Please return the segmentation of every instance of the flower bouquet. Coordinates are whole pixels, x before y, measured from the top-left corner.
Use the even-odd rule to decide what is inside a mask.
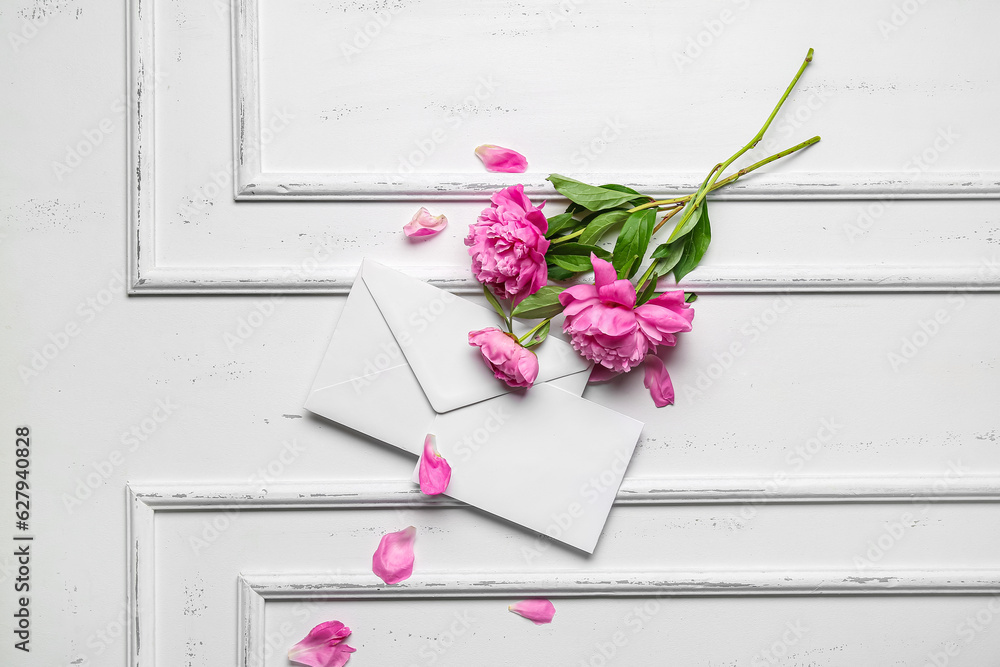
[[[486,362],[497,378],[514,387],[531,387],[538,373],[538,361],[531,349],[545,341],[553,318],[563,315],[562,329],[577,352],[595,364],[590,382],[605,381],[644,365],[645,384],[658,408],[673,403],[674,393],[669,375],[657,352],[661,346],[675,346],[678,334],[692,330],[692,304],[698,295],[678,289],[660,291],[660,280],[672,275],[676,284],[697,267],[705,255],[712,238],[707,195],[765,165],[819,142],[819,135],[724,176],[734,162],[758,144],[813,57],[812,48],[758,134],[731,156],[713,167],[694,193],[661,201],[621,184],[592,185],[553,173],[547,179],[570,203],[564,212],[548,217],[525,194],[521,184],[495,192],[488,207],[471,226],[465,241],[472,260],[472,269],[504,326],[469,332],[469,344],[479,347]],[[516,151],[488,145],[477,148],[477,154],[490,171],[517,173],[525,171],[528,162]],[[432,234],[443,226],[423,209],[410,224],[420,227],[420,235]],[[513,318],[539,321],[520,337],[514,333]],[[669,235],[649,250],[655,235],[673,220]],[[582,274],[593,271],[594,283],[580,281]],[[422,214],[428,224],[417,225]]]

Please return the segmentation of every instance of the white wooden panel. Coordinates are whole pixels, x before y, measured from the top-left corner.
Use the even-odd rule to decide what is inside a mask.
[[[133,1],[132,5],[133,89],[138,105],[132,129],[133,190],[130,287],[134,293],[345,292],[363,255],[371,254],[416,276],[456,290],[474,290],[460,238],[487,191],[515,178],[541,189],[540,175],[551,170],[640,183],[668,192],[693,183],[707,167],[742,145],[760,124],[808,45],[771,39],[760,49],[760,36],[778,28],[810,35],[819,55],[762,151],[818,133],[826,138],[817,146],[738,185],[715,206],[716,246],[686,286],[704,291],[996,289],[996,275],[981,272],[997,222],[1000,176],[991,161],[1000,140],[991,122],[997,101],[984,93],[1000,57],[989,39],[968,39],[998,11],[993,2],[927,8],[901,29],[882,39],[877,22],[893,10],[866,3],[819,10],[825,31],[808,30],[817,18],[790,5],[770,8],[722,2],[697,8],[666,3],[595,3],[522,10],[505,2],[330,6],[316,2],[235,1],[233,11],[211,3]],[[398,158],[468,96],[459,84],[491,63],[486,46],[514,44],[503,101],[470,115],[415,174],[398,175]],[[476,165],[470,149],[484,141],[506,142],[528,151],[538,173],[495,179]],[[629,67],[651,83],[637,99],[634,82],[607,75],[620,94],[565,96],[588,68],[557,68],[561,58],[587,61],[591,74]],[[422,203],[437,208],[453,221],[448,235],[416,249],[402,238],[399,228]],[[631,129],[583,168],[572,156],[604,126],[588,129],[613,108],[627,110]],[[737,17],[691,66],[678,67],[671,61],[725,9]],[[339,46],[383,11],[397,11],[372,45],[347,64]],[[233,189],[253,200],[311,198],[402,200],[398,204],[232,202]],[[653,39],[633,23],[650,13],[671,15],[670,37]],[[930,27],[962,47],[943,60],[924,49]],[[630,46],[609,50],[588,47],[597,34]],[[517,63],[535,62],[542,53],[551,54],[543,77]],[[484,44],[462,59],[444,56],[473,42]],[[568,20],[547,26],[548,10],[567,14]],[[488,127],[505,134],[484,139]],[[760,202],[726,204],[725,198]],[[672,37],[680,24],[691,30]]]
[[[431,498],[412,504],[385,484],[358,487],[276,486],[261,494],[248,487],[150,487],[135,490],[132,519],[148,528],[138,547],[141,559],[154,559],[153,575],[129,585],[156,617],[140,613],[143,657],[155,652],[156,664],[173,664],[187,654],[213,664],[234,664],[241,649],[249,664],[280,665],[280,655],[315,623],[335,617],[353,627],[358,664],[406,664],[444,630],[438,621],[467,613],[477,618],[477,628],[457,650],[440,656],[443,665],[467,664],[469,651],[509,651],[528,662],[531,652],[559,665],[586,658],[602,635],[624,628],[635,646],[666,642],[686,664],[707,665],[724,658],[748,660],[780,639],[787,622],[821,625],[804,644],[820,652],[826,665],[849,665],[861,655],[877,663],[932,651],[955,639],[951,619],[987,607],[1000,589],[1000,577],[987,553],[996,547],[998,515],[991,505],[960,503],[892,503],[761,507],[751,519],[741,515],[742,504],[719,507],[694,505],[626,504],[615,507],[601,548],[591,557],[485,519],[480,513]],[[418,526],[416,574],[402,586],[384,587],[367,568],[381,533],[409,524]],[[710,641],[728,625],[704,628],[687,641],[678,631],[714,612],[727,616],[738,609],[761,618],[737,633],[744,638],[735,644]],[[920,609],[920,624],[880,624],[887,643],[872,647],[868,632],[851,637],[851,616],[904,609]],[[542,630],[507,613],[506,604],[534,594],[552,597],[557,607],[556,623]],[[634,606],[654,603],[667,614],[641,634],[634,632]],[[762,595],[824,598],[793,604],[769,596],[759,603],[744,600]],[[984,633],[968,655],[993,650],[992,635]],[[710,606],[697,598],[722,595],[728,602]],[[943,562],[962,562],[962,570],[938,567]],[[911,595],[905,606],[887,599]]]
[[[612,2],[522,6],[502,0],[410,2],[332,6],[315,0],[243,0],[237,3],[235,120],[239,146],[261,146],[260,174],[247,174],[237,193],[280,198],[302,196],[470,195],[511,180],[484,174],[469,150],[482,142],[524,146],[536,172],[524,178],[537,189],[547,171],[572,172],[589,179],[627,181],[664,193],[700,182],[704,170],[745,142],[729,135],[733,129],[752,137],[809,46],[817,48],[818,59],[768,139],[755,153],[759,158],[820,133],[831,142],[796,159],[791,173],[736,189],[749,196],[874,196],[879,192],[960,194],[962,181],[936,175],[934,184],[922,183],[912,154],[923,147],[906,146],[907,131],[938,124],[953,145],[965,131],[981,136],[952,155],[971,171],[993,168],[1000,137],[991,128],[996,101],[984,104],[980,92],[1000,64],[996,50],[966,39],[972,25],[999,17],[995,3],[978,2],[923,11],[916,29],[880,37],[884,8],[874,3],[841,3],[804,11],[792,0],[761,6],[742,1],[692,5],[682,2]],[[253,125],[289,113],[298,121],[272,135]],[[929,34],[959,51],[945,61],[925,46]],[[779,30],[794,36],[760,50],[760,35]],[[983,180],[972,179],[996,194],[997,174]],[[666,34],[648,31],[652,25],[671,25]],[[950,66],[963,61],[961,82]]]

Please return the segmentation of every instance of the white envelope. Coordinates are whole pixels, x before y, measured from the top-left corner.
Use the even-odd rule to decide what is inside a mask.
[[[580,398],[592,367],[565,342],[552,336],[534,349],[539,359],[539,374],[535,387],[513,390],[490,373],[478,349],[468,344],[468,332],[500,324],[495,312],[370,260],[365,260],[345,305],[304,407],[333,421],[419,456],[427,433],[435,433],[439,451],[453,467],[449,496],[592,553],[642,428],[640,422]]]

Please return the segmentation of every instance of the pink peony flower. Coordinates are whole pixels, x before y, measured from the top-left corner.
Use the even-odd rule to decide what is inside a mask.
[[[415,527],[410,526],[402,530],[384,535],[381,540],[373,556],[372,565],[373,572],[387,584],[397,584],[411,576],[414,562],[414,554],[413,547],[416,531]]]
[[[524,173],[527,169],[527,160],[523,155],[514,150],[494,145],[485,144],[475,148],[475,153],[483,163],[487,171],[506,173]]]
[[[288,651],[288,660],[311,667],[341,667],[347,663],[355,649],[342,643],[351,633],[351,629],[338,621],[327,621],[314,627],[305,638],[299,642]]]
[[[522,601],[508,607],[508,610],[532,621],[537,625],[551,623],[555,613],[554,605],[547,599],[532,599]]]
[[[674,404],[675,395],[673,385],[663,361],[655,355],[651,354],[645,358],[644,386],[649,389],[655,405],[661,407]]]
[[[550,243],[545,237],[548,227],[547,220],[540,207],[535,207],[524,194],[523,185],[518,184],[499,191],[491,197],[492,205],[481,213],[477,222],[473,223],[465,240],[472,258],[472,268],[478,280],[500,297],[518,301],[534,293],[547,283],[548,276],[545,255]]]
[[[406,236],[412,239],[419,239],[429,237],[435,235],[444,229],[447,225],[448,221],[444,215],[432,216],[426,208],[421,207],[408,223],[404,225],[403,230]]]
[[[445,492],[450,482],[452,470],[446,459],[438,454],[435,447],[436,441],[434,435],[428,434],[425,438],[423,453],[420,459],[418,476],[421,492],[427,495],[437,495]]]
[[[470,332],[468,338],[470,345],[480,347],[483,358],[496,377],[512,387],[530,387],[537,377],[539,367],[536,355],[530,350],[523,347],[513,335],[494,328],[487,328],[482,330]]]
[[[591,255],[595,273],[595,285],[575,285],[564,290],[559,296],[565,316],[563,331],[570,336],[572,346],[586,358],[599,364],[609,371],[627,373],[660,345],[673,346],[676,342],[675,333],[691,331],[694,313],[685,301],[683,290],[667,292],[636,308],[636,296],[634,287],[628,279],[616,279],[617,274],[612,264]]]

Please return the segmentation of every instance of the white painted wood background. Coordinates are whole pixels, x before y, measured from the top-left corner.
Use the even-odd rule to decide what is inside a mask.
[[[281,654],[316,622],[336,617],[354,628],[352,665],[599,665],[992,666],[1000,659],[1000,375],[1000,197],[997,3],[988,1],[798,3],[720,0],[705,3],[575,0],[546,2],[360,1],[194,0],[12,0],[0,8],[0,70],[5,82],[0,189],[5,434],[26,423],[34,434],[33,653],[14,653],[9,634],[13,559],[3,547],[0,665],[166,666],[287,665]],[[669,357],[678,405],[656,411],[637,377],[588,391],[588,397],[648,423],[598,551],[590,559],[468,509],[411,501],[410,459],[309,416],[300,407],[359,260],[367,253],[459,292],[471,289],[461,237],[497,179],[482,172],[470,150],[484,141],[511,145],[529,154],[534,188],[548,171],[677,187],[689,183],[755,133],[809,45],[818,53],[765,145],[775,151],[819,133],[824,142],[748,181],[713,207],[715,243],[690,284],[700,292],[694,330]],[[380,533],[418,525],[418,576],[398,590],[343,594],[374,582],[367,567]],[[414,247],[399,229],[421,203],[453,221],[443,236]],[[553,625],[539,628],[506,612],[508,602],[536,591],[554,596],[558,611]],[[400,161],[429,144],[433,148],[414,174],[400,173]],[[127,114],[137,81],[143,81],[142,107]],[[594,79],[606,82],[608,93],[586,91]]]

